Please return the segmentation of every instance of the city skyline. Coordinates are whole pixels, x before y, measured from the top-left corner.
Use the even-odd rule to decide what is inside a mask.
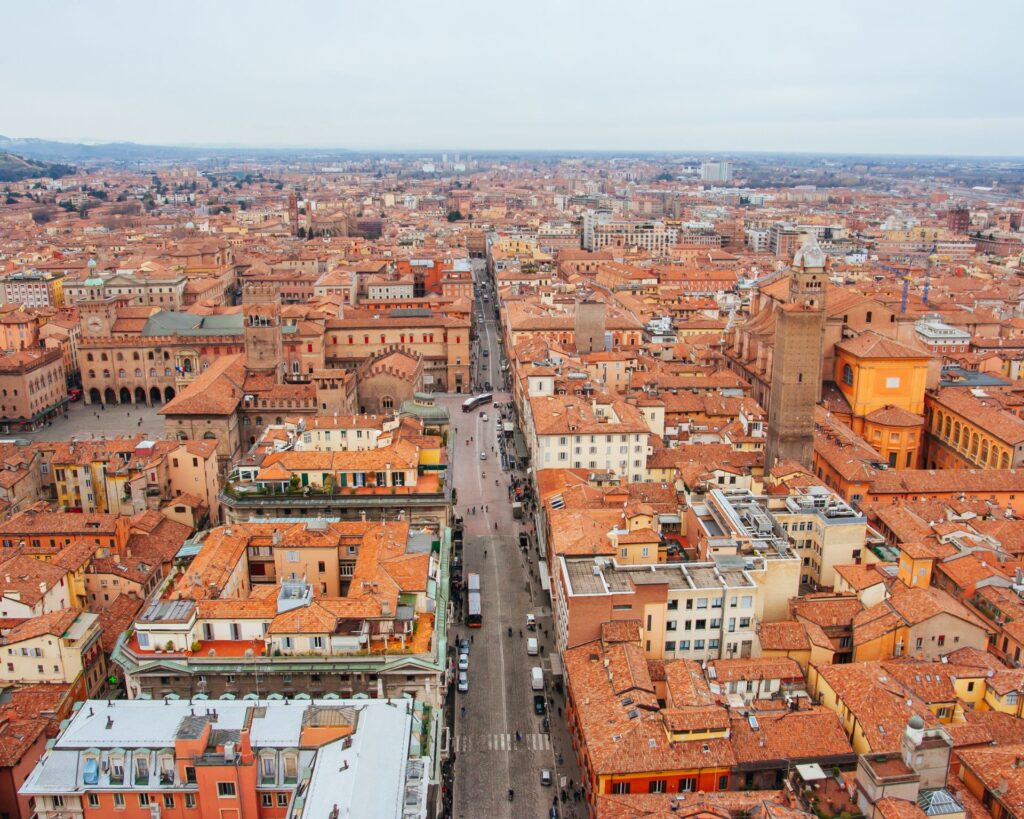
[[[178,4],[172,9],[138,9],[121,3],[78,6],[19,7],[8,11],[11,38],[0,65],[19,81],[7,90],[0,132],[11,137],[146,144],[397,151],[505,151],[716,152],[1016,156],[1024,129],[1021,90],[997,79],[1012,74],[1013,35],[1023,11],[1010,3],[989,3],[984,20],[1003,20],[980,37],[968,37],[971,20],[963,3],[865,4],[855,17],[844,16],[839,6],[797,2],[765,7],[733,2],[708,9],[649,3],[625,11],[615,4],[521,4],[511,16],[470,15],[473,7],[457,1],[426,7],[348,8],[313,2],[285,18],[274,4]],[[45,27],[47,48],[60,57],[41,56],[38,34]],[[99,47],[101,30],[116,47]]]

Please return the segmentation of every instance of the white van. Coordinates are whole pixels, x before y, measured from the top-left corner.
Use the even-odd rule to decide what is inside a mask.
[[[544,690],[544,685],[542,668],[536,666],[531,668],[531,684],[532,690],[539,691]]]
[[[538,641],[536,637],[531,637],[527,639],[527,654],[532,656],[538,654]]]

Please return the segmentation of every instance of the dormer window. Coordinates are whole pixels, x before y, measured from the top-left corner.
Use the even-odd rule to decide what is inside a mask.
[[[285,784],[296,784],[298,776],[298,756],[297,752],[293,750],[289,750],[284,753],[283,760],[283,767]]]
[[[260,756],[260,774],[261,784],[273,784],[276,779],[276,760],[273,753],[266,753]]]
[[[135,766],[135,770],[134,779],[136,784],[144,784],[148,783],[149,777],[149,756],[148,751],[142,750],[136,751],[134,760]]]
[[[124,780],[124,757],[120,754],[115,754],[111,753],[109,761],[110,771],[110,780],[111,784],[122,784]]]

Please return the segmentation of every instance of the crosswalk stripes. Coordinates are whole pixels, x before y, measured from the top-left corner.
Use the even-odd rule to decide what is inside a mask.
[[[525,736],[525,740],[527,747],[531,750],[538,751],[551,750],[550,735],[546,733],[541,733],[537,734],[529,734]]]
[[[479,735],[456,734],[453,741],[453,751],[457,754],[463,754],[473,751],[479,752],[486,751],[498,752],[522,750],[539,751],[551,751],[550,735],[546,733],[534,733],[524,735],[521,742],[516,743],[514,734],[504,733]]]

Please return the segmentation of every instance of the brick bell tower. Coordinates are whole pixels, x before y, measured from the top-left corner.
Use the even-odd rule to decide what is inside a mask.
[[[271,373],[279,383],[282,379],[284,364],[280,306],[275,289],[270,287],[264,288],[257,286],[246,288],[243,292],[243,306],[245,353],[245,366],[248,371],[254,373]]]
[[[765,458],[765,470],[772,468],[778,461],[792,459],[809,469],[812,465],[814,441],[814,409],[820,397],[822,373],[826,283],[828,279],[826,256],[812,235],[795,254],[791,270],[788,302],[777,312],[768,415],[768,427]]]

